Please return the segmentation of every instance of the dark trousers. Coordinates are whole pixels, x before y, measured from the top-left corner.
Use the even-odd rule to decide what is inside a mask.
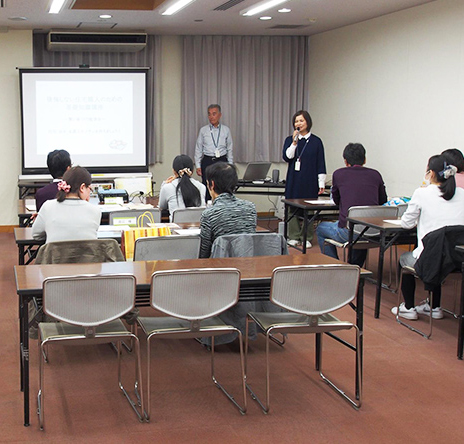
[[[212,165],[213,163],[221,161],[222,162],[227,162],[227,157],[226,155],[219,157],[213,157],[204,155],[202,159],[201,164],[202,178],[202,182],[206,187],[206,197],[205,195],[206,202],[211,199],[211,197],[207,187],[206,178],[205,172],[208,166]]]
[[[415,288],[416,284],[414,275],[408,274],[403,274],[402,284],[401,288],[406,308],[410,309],[411,308],[415,307],[415,297],[414,299],[415,292]],[[433,301],[432,308],[440,307],[441,299],[441,286],[437,286],[432,291],[433,297]]]

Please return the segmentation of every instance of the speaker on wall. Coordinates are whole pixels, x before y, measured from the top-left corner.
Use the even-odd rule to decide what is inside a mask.
[[[278,183],[279,181],[279,175],[280,171],[278,169],[274,169],[272,172],[272,180],[274,183]]]

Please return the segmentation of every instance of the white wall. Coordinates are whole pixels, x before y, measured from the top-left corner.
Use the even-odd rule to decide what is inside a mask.
[[[343,166],[342,151],[348,142],[362,142],[367,150],[367,165],[382,171],[389,196],[408,195],[421,183],[429,157],[453,146],[464,151],[464,2],[460,0],[439,0],[428,4],[315,36],[310,40],[310,101],[315,133],[324,140],[328,171]]]
[[[2,207],[0,214],[0,225],[17,225],[18,221],[17,212],[18,191],[17,182],[20,171],[20,155],[21,149],[20,126],[19,83],[19,77],[16,67],[32,66],[32,31],[10,31],[6,33],[0,33],[0,158],[0,200]]]

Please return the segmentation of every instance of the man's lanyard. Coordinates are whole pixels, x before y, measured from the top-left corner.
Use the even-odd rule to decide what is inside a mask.
[[[213,134],[213,128],[214,128],[211,124],[210,128],[210,132],[213,143],[215,148],[218,148],[220,136],[221,129],[221,125],[219,123],[218,128],[218,134],[217,141],[215,141]]]

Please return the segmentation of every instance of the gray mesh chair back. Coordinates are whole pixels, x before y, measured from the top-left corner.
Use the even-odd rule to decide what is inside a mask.
[[[239,295],[240,272],[236,269],[216,269],[176,270],[155,272],[152,277],[151,298],[153,308],[172,316],[190,321],[204,319],[215,316],[231,307],[237,303]]]
[[[398,210],[396,206],[355,206],[350,208],[348,213],[348,217],[378,217],[386,219],[393,219],[397,218]],[[364,232],[364,236],[379,236],[380,232],[378,230],[370,228]],[[359,225],[355,225],[354,229],[354,233],[358,234],[362,232],[365,226]]]
[[[245,382],[244,358],[241,332],[232,325],[228,325],[216,316],[237,303],[239,295],[240,277],[239,270],[231,268],[217,268],[213,269],[171,270],[155,272],[152,276],[151,289],[151,306],[169,316],[147,317],[139,317],[137,322],[147,337],[147,378],[148,390],[146,419],[150,419],[151,393],[150,347],[152,339],[157,338],[169,339],[198,338],[211,338],[211,376],[214,383],[244,415],[247,404]],[[240,354],[241,388],[243,399],[243,405],[238,404],[235,399],[218,381],[215,376],[214,353],[215,337],[236,332],[239,337]]]
[[[38,406],[39,425],[42,430],[44,425],[44,363],[47,356],[45,352],[50,345],[56,342],[64,344],[69,343],[80,344],[111,343],[117,340],[118,362],[118,385],[141,422],[144,418],[144,410],[139,340],[136,335],[130,332],[119,318],[133,310],[135,302],[136,280],[134,275],[127,274],[88,275],[55,277],[45,279],[43,283],[43,307],[46,314],[62,322],[40,322],[39,327],[39,377]],[[121,374],[121,358],[120,347],[123,339],[128,339],[133,341],[135,354],[135,381],[134,388],[137,401],[132,400],[122,383]]]
[[[189,259],[197,259],[199,255],[200,241],[200,236],[179,236],[173,235],[171,236],[152,237],[140,238],[136,240],[134,248],[134,261],[156,260]]]
[[[144,217],[138,218],[145,213],[149,213],[152,217],[154,223],[161,223],[161,211],[157,208],[152,209],[142,210],[130,210],[110,212],[109,215],[109,225],[124,225],[132,227],[136,227],[139,219],[141,222],[141,226],[146,227],[151,223],[151,217]]]
[[[174,210],[171,216],[172,223],[189,223],[200,222],[201,215],[206,207],[190,207],[182,209],[180,208]]]
[[[134,307],[135,299],[135,277],[131,275],[119,274],[121,275],[101,275],[66,277],[58,277],[45,279],[43,286],[43,305],[45,313],[60,321],[85,327],[97,326],[119,318],[130,311]]]
[[[359,267],[351,265],[307,265],[309,266],[283,267],[276,268],[273,273],[270,298],[272,302],[290,311],[312,316],[324,314],[341,308],[353,300],[356,296],[359,278]]]
[[[249,324],[254,323],[263,331],[266,337],[266,389],[265,402],[263,403],[249,385],[249,375],[247,371],[246,386],[251,394],[253,399],[257,401],[265,413],[269,412],[270,400],[270,358],[269,347],[271,335],[277,333],[312,333],[318,335],[316,343],[316,367],[319,371],[321,378],[326,382],[341,396],[357,409],[361,406],[362,387],[361,376],[361,358],[359,330],[354,323],[338,320],[331,312],[340,308],[351,302],[357,295],[360,271],[359,267],[355,265],[316,265],[281,267],[275,269],[272,275],[270,301],[289,311],[280,313],[250,312],[247,316],[247,334]],[[348,347],[356,352],[355,398],[351,398],[322,373],[322,333],[327,333]],[[356,347],[333,335],[333,332],[351,329],[356,329]],[[244,368],[248,368],[248,334],[245,338],[246,363]]]
[[[400,218],[406,211],[408,207],[408,204],[406,203],[404,204],[397,205],[397,217]]]

